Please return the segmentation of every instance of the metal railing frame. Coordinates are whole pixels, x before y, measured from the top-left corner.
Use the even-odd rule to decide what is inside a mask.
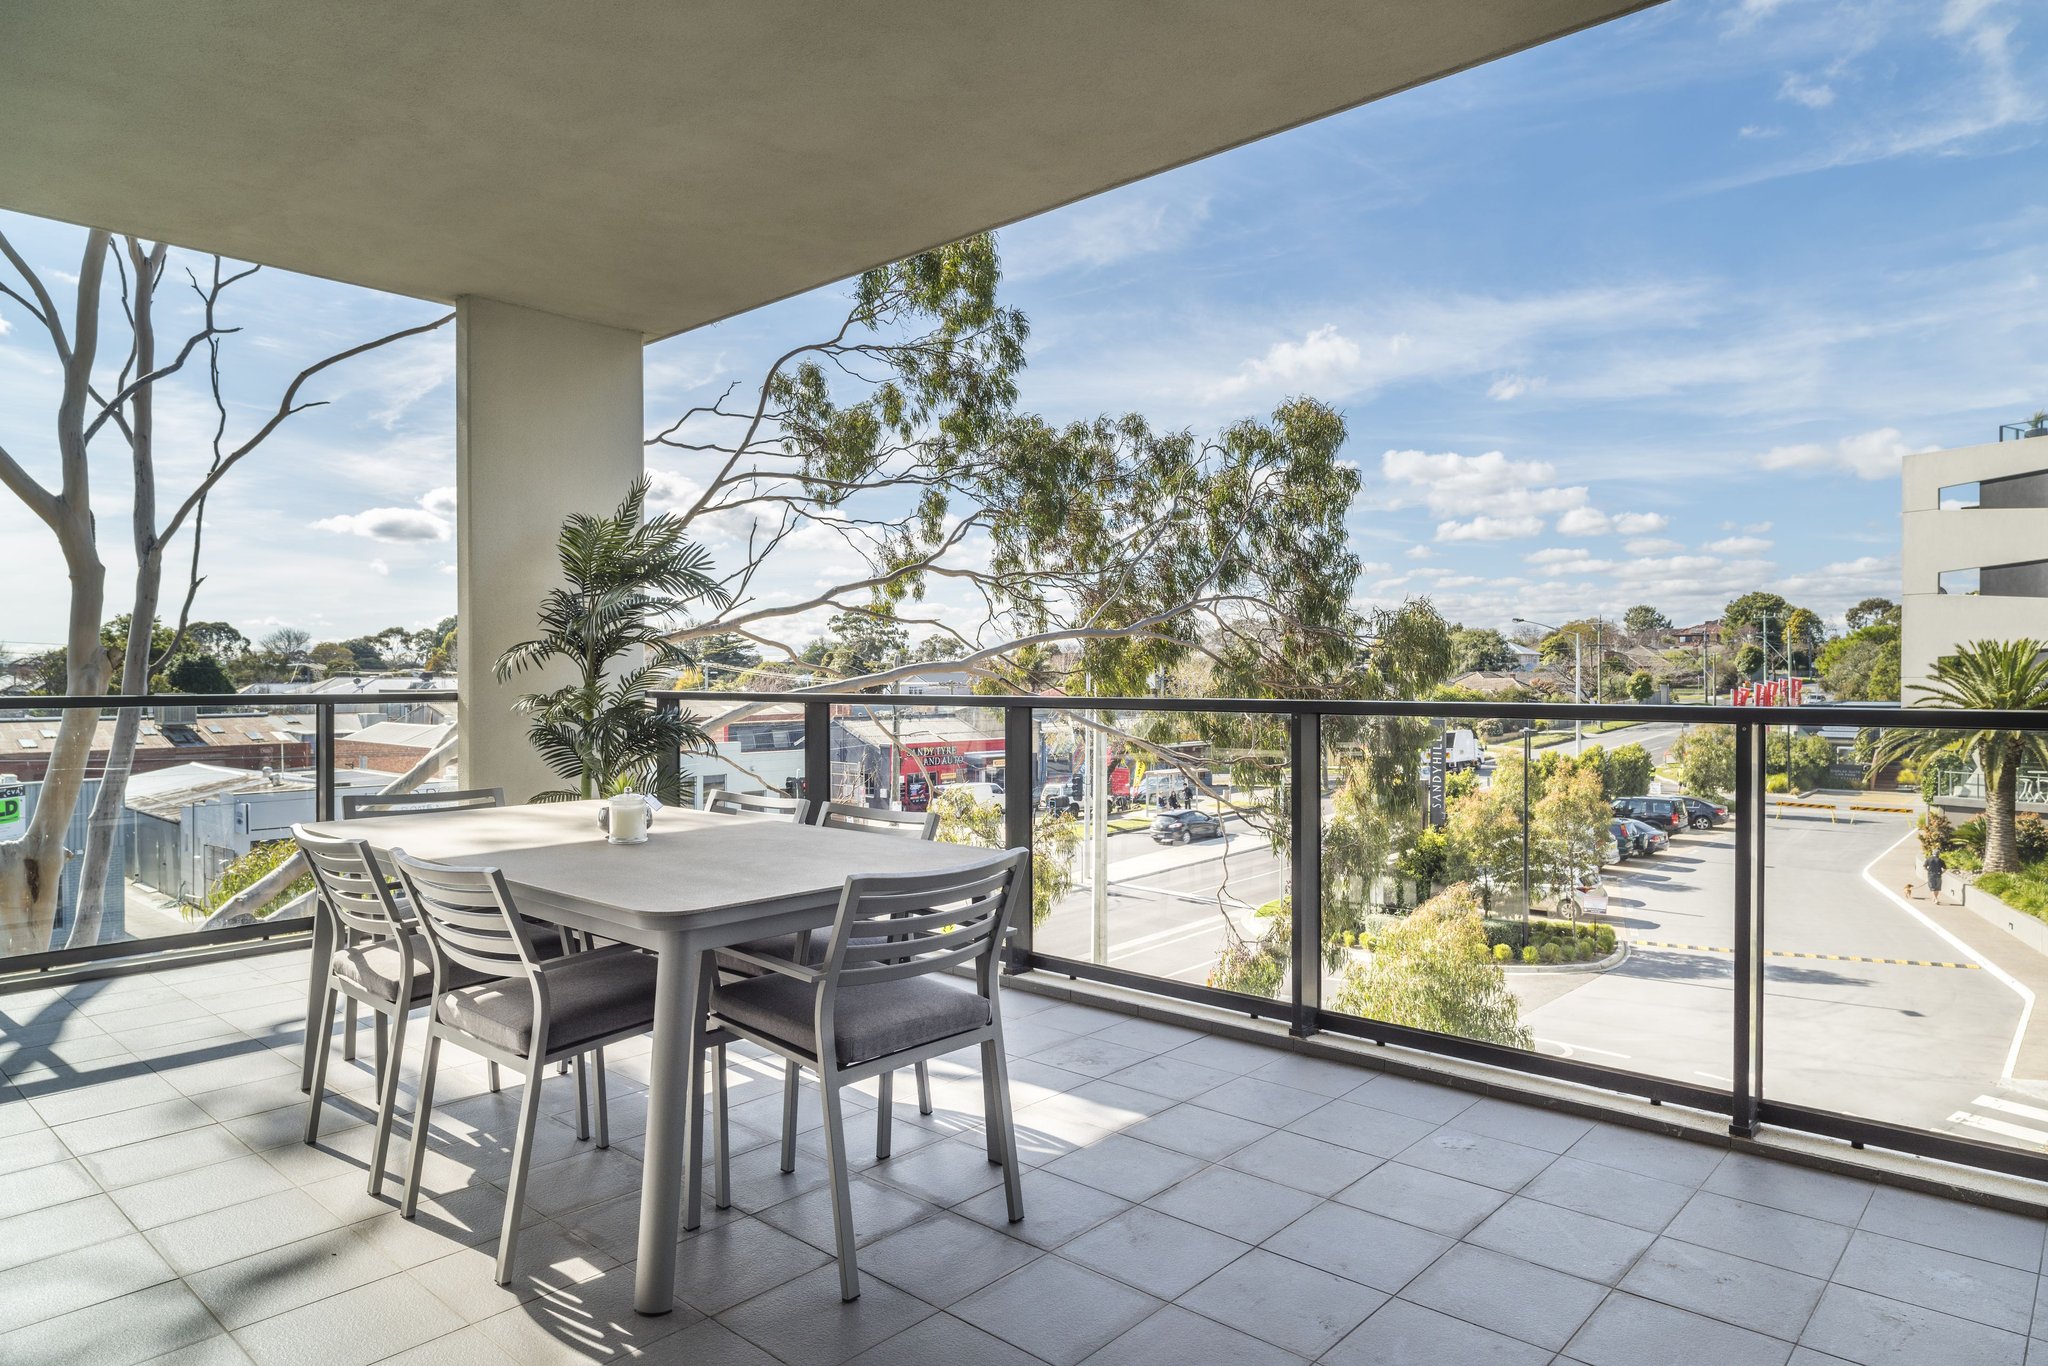
[[[275,710],[281,707],[311,708],[316,726],[313,746],[315,819],[328,820],[335,818],[335,709],[396,702],[458,702],[458,692],[445,689],[419,689],[400,692],[347,695],[283,693],[110,695],[97,697],[23,695],[0,697],[0,710],[34,713],[94,710],[109,714],[129,709]],[[120,965],[148,959],[178,957],[180,961],[211,948],[247,950],[260,945],[287,946],[311,931],[310,917],[273,925],[262,923],[73,947],[0,958],[0,983],[74,969],[117,971]]]
[[[1747,1139],[1767,1124],[2048,1182],[2048,1156],[1770,1098],[1765,1084],[1766,730],[1774,726],[2048,730],[2048,712],[1955,711],[1874,706],[1768,707],[1642,703],[1565,703],[1108,697],[671,691],[655,694],[662,709],[722,712],[758,704],[804,707],[805,781],[829,782],[831,708],[843,706],[955,707],[1003,711],[1006,761],[1017,774],[1016,757],[1033,752],[1035,713],[1075,711],[1259,714],[1286,718],[1290,729],[1285,780],[1291,820],[1289,854],[1294,917],[1289,991],[1272,1000],[1040,952],[1034,946],[1030,917],[1023,918],[1009,951],[1010,972],[1042,971],[1285,1022],[1297,1038],[1328,1031],[1728,1116],[1730,1134]],[[1736,738],[1734,999],[1731,1017],[1731,1086],[1725,1090],[1337,1013],[1322,1004],[1321,811],[1322,725],[1327,717],[1586,723],[1610,720],[1732,726]],[[1005,838],[1012,847],[1030,847],[1033,812],[1028,775],[1016,801],[1005,804]]]

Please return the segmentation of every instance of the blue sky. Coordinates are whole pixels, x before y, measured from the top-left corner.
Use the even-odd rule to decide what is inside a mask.
[[[1023,402],[1057,420],[1136,409],[1160,425],[1209,430],[1303,392],[1343,409],[1367,490],[1352,519],[1368,600],[1429,593],[1450,617],[1503,626],[1515,614],[1554,621],[1647,601],[1690,621],[1749,588],[1769,587],[1831,614],[1866,594],[1897,594],[1898,457],[1911,449],[1974,444],[2048,401],[2048,6],[2000,0],[1925,3],[1677,2],[1053,213],[1003,232],[1008,296],[1034,324]],[[452,610],[453,328],[357,365],[226,487],[214,507],[199,611],[251,629],[289,622],[324,636],[430,621]],[[347,343],[436,315],[435,306],[268,271],[246,287],[229,358],[237,422],[252,422],[296,366]],[[837,316],[844,292],[832,287],[649,348],[647,421],[653,430]],[[0,641],[52,640],[60,631],[63,578],[46,531],[0,498]],[[54,364],[29,318],[0,301],[0,443],[44,471]],[[196,388],[165,404],[173,475],[203,468],[210,411]],[[9,216],[6,230],[49,271],[76,270],[77,230]],[[834,568],[830,551],[797,548],[767,590],[807,597]],[[125,515],[114,500],[101,532],[119,584]],[[673,484],[693,473],[664,450],[652,462]],[[118,478],[121,453],[106,445],[100,478]]]

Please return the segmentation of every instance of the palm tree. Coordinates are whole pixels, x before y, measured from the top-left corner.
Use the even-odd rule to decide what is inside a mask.
[[[1974,760],[1983,772],[1985,793],[1985,872],[2017,871],[2020,866],[2016,837],[2016,800],[2018,771],[2023,761],[2048,764],[2048,732],[1983,729],[1973,731],[1888,729],[1874,753],[1874,769],[1903,758],[1923,763],[1946,756]],[[1938,708],[2018,710],[2048,709],[2048,642],[2027,640],[1974,642],[1935,662],[1932,684],[1914,684],[1915,704]]]
[[[611,516],[572,514],[563,523],[556,548],[567,587],[550,590],[539,608],[540,637],[511,646],[495,663],[498,681],[559,658],[572,662],[578,679],[552,691],[523,695],[514,705],[532,717],[528,738],[551,770],[576,786],[537,794],[535,801],[560,801],[646,790],[671,803],[683,800],[680,778],[660,779],[660,759],[668,753],[708,750],[709,740],[693,713],[656,711],[648,700],[661,675],[686,662],[683,651],[665,637],[665,621],[702,601],[724,608],[731,600],[712,575],[709,554],[687,538],[684,521],[668,512],[642,520],[649,481],[642,477]],[[643,652],[639,665],[607,674],[635,648]]]

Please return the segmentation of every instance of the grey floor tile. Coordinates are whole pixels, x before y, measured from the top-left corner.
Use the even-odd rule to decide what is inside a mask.
[[[1049,1254],[955,1304],[953,1314],[1005,1341],[1058,1366],[1076,1364],[1142,1321],[1161,1307],[1158,1300],[1109,1277]]]
[[[68,1160],[23,1170],[0,1172],[0,1220],[45,1207],[66,1203],[100,1193],[101,1187],[77,1160]]]
[[[1806,1216],[1854,1226],[1859,1221],[1877,1187],[1871,1183],[1842,1175],[1815,1170],[1747,1153],[1730,1152],[1703,1185],[1704,1190]]]
[[[1078,1035],[1090,1035],[1121,1025],[1142,1023],[1139,1017],[1121,1012],[1108,1010],[1097,1006],[1070,1001],[1056,1004],[1032,1016],[1035,1023]],[[1173,1047],[1187,1040],[1167,1041],[1166,1047]],[[1165,1051],[1156,1047],[1149,1051]]]
[[[1335,1196],[1339,1202],[1451,1237],[1463,1237],[1509,1198],[1504,1191],[1389,1160]]]
[[[955,1211],[1002,1235],[1015,1238],[1049,1251],[1131,1207],[1123,1198],[1044,1172],[1027,1173],[1024,1180],[1024,1219],[1010,1223],[1006,1193],[1000,1186],[955,1206]]]
[[[1881,1187],[1874,1192],[1858,1225],[1873,1232],[2030,1271],[2041,1270],[2044,1229],[2048,1229],[2048,1222],[2038,1217],[1999,1211],[1899,1188]]]
[[[1797,1340],[1825,1288],[1824,1280],[1669,1238],[1660,1238],[1636,1263],[1619,1285],[1625,1291],[1789,1341]]]
[[[1289,1366],[1303,1362],[1303,1358],[1190,1311],[1169,1304],[1087,1359],[1098,1366],[1186,1366],[1187,1362],[1230,1363],[1234,1366]]]
[[[818,1159],[806,1160],[801,1148],[793,1171],[785,1174],[779,1170],[779,1146],[771,1144],[735,1154],[731,1161],[731,1193],[733,1206],[752,1214],[824,1185],[829,1180],[825,1164]],[[920,1148],[881,1165],[886,1168],[898,1162],[908,1163],[914,1158],[924,1158],[925,1149]],[[886,1178],[886,1171],[876,1170],[875,1175]],[[905,1188],[915,1189],[906,1181]]]
[[[1037,1358],[949,1314],[936,1314],[852,1359],[851,1366],[1041,1366]]]
[[[1391,1073],[1369,1075],[1362,1084],[1342,1097],[1350,1102],[1406,1115],[1438,1125],[1449,1122],[1479,1099],[1475,1094],[1447,1086]]]
[[[1387,1294],[1397,1292],[1453,1244],[1447,1238],[1371,1213],[1326,1201],[1265,1241],[1267,1249],[1325,1269]]]
[[[1842,1286],[1829,1286],[1801,1337],[1802,1346],[1868,1366],[2021,1366],[2027,1350],[2027,1338],[1968,1320]]]
[[[0,1274],[0,1332],[7,1332],[173,1280],[175,1273],[141,1235],[129,1235],[15,1267]]]
[[[1302,1053],[1286,1052],[1250,1074],[1258,1078],[1321,1094],[1327,1098],[1343,1097],[1377,1074],[1356,1064]]]
[[[135,1232],[135,1228],[114,1201],[103,1194],[31,1211],[0,1220],[0,1272]]]
[[[1792,1344],[1687,1311],[1618,1293],[1608,1298],[1572,1339],[1565,1354],[1591,1366],[1692,1366],[1703,1361],[1721,1366],[1783,1366],[1792,1351]]]
[[[1607,1294],[1606,1287],[1483,1249],[1460,1245],[1439,1259],[1404,1289],[1401,1297],[1467,1322],[1554,1351],[1562,1349]]]
[[[1202,1159],[1151,1144],[1124,1134],[1111,1134],[1045,1165],[1043,1172],[1084,1184],[1131,1201],[1142,1201],[1191,1175],[1206,1165]]]
[[[1392,1366],[1396,1363],[1425,1363],[1461,1366],[1543,1366],[1552,1359],[1549,1350],[1397,1298],[1386,1303],[1322,1359],[1329,1366]]]
[[[287,1190],[225,1209],[215,1210],[154,1228],[146,1236],[181,1274],[190,1274],[339,1227],[339,1223],[325,1208],[299,1190]]]
[[[678,1298],[712,1316],[783,1284],[831,1260],[820,1250],[751,1217],[703,1231],[680,1242],[677,1256],[676,1289]]]
[[[1097,1078],[1104,1077],[1140,1062],[1153,1054],[1147,1051],[1129,1047],[1090,1035],[1078,1035],[1043,1048],[1031,1050],[1031,1055],[1040,1063]]]
[[[1382,1163],[1382,1159],[1359,1151],[1283,1130],[1258,1140],[1223,1159],[1223,1165],[1322,1197],[1331,1196]]]
[[[80,1157],[212,1124],[213,1119],[205,1110],[183,1096],[56,1126],[53,1131],[75,1155]]]
[[[775,1359],[763,1350],[714,1320],[705,1319],[659,1339],[639,1352],[639,1360],[676,1366],[776,1366]],[[583,1353],[586,1358],[596,1353]]]
[[[1569,1149],[1593,1129],[1593,1121],[1547,1108],[1489,1097],[1480,1099],[1459,1114],[1456,1121],[1457,1127],[1471,1132],[1508,1140],[1525,1146],[1560,1153]]]
[[[1136,1206],[1062,1246],[1061,1256],[1112,1276],[1162,1299],[1174,1299],[1250,1249],[1248,1244],[1143,1206]]]
[[[984,1142],[978,1136],[971,1141],[964,1139],[941,1141],[870,1167],[867,1176],[895,1187],[938,1207],[952,1206],[1002,1182],[1001,1167],[989,1163]],[[765,1149],[764,1159],[772,1169],[775,1160],[773,1149]]]
[[[608,1274],[621,1263],[612,1254],[573,1236],[554,1223],[544,1220],[520,1230],[509,1284],[496,1284],[495,1267],[500,1240],[496,1238],[451,1251],[448,1255],[410,1268],[409,1276],[469,1323],[477,1323],[545,1294],[567,1292]]]
[[[1622,1277],[1654,1239],[1651,1234],[1618,1223],[1515,1196],[1465,1237],[1467,1242],[1586,1279],[1612,1284]]]
[[[1186,1060],[1168,1056],[1151,1058],[1109,1075],[1105,1080],[1180,1101],[1202,1094],[1229,1080],[1233,1074]]]
[[[1211,1167],[1146,1202],[1151,1208],[1248,1243],[1257,1243],[1275,1233],[1319,1204],[1312,1195],[1224,1167]]]
[[[1287,1125],[1289,1131],[1382,1158],[1392,1157],[1432,1132],[1434,1126],[1428,1121],[1399,1113],[1356,1104],[1346,1100],[1335,1100],[1327,1103]]]
[[[1694,1195],[1694,1188],[1565,1156],[1557,1159],[1518,1193],[1524,1197],[1612,1220],[1651,1233],[1661,1232]]]
[[[248,1155],[227,1162],[133,1184],[111,1192],[111,1198],[138,1228],[147,1229],[293,1188],[287,1180],[258,1156]],[[352,1176],[360,1189],[361,1177]]]
[[[1861,1230],[1853,1235],[1831,1278],[1837,1284],[1957,1315],[2013,1332],[2028,1333],[2033,1316],[2040,1277],[2031,1272]]]
[[[944,1308],[1040,1256],[1040,1250],[1019,1239],[1005,1236],[956,1213],[942,1213],[882,1237],[861,1251],[859,1261],[863,1274],[874,1273],[926,1302]]]
[[[131,1366],[215,1337],[223,1331],[204,1305],[179,1281],[166,1282],[0,1334],[0,1360],[45,1366]]]
[[[852,1177],[848,1186],[856,1246],[863,1246],[938,1213],[935,1206],[890,1186],[861,1177]],[[757,1217],[763,1222],[799,1238],[828,1253],[837,1248],[832,1191],[829,1184],[761,1211]]]
[[[400,1268],[349,1230],[337,1229],[189,1275],[185,1282],[227,1329],[240,1327],[395,1274]]]
[[[591,1149],[555,1162],[531,1168],[526,1203],[538,1213],[551,1217],[641,1190],[643,1163],[626,1153]]]
[[[1518,1191],[1557,1159],[1553,1153],[1489,1136],[1474,1134],[1448,1125],[1433,1131],[1396,1155],[1404,1163],[1510,1192]]]
[[[1599,1124],[1567,1150],[1571,1157],[1684,1185],[1698,1186],[1708,1178],[1726,1155],[1726,1149],[1671,1136],[1609,1124]]]
[[[1706,1192],[1696,1195],[1665,1230],[1667,1236],[1821,1278],[1829,1277],[1849,1241],[1851,1231],[1842,1226]]]
[[[720,1323],[786,1362],[838,1363],[892,1337],[936,1312],[934,1307],[877,1278],[863,1278],[860,1296],[851,1302],[843,1301],[837,1265],[822,1267],[717,1316]]]
[[[380,1366],[519,1366],[512,1357],[502,1350],[479,1325],[471,1325],[384,1359]]]
[[[335,1295],[238,1329],[235,1339],[259,1366],[362,1366],[462,1328],[462,1321],[423,1288],[401,1274]]]
[[[1235,1078],[1194,1099],[1193,1104],[1255,1122],[1284,1127],[1329,1103],[1329,1097],[1262,1078],[1255,1074]]]
[[[1251,1073],[1268,1064],[1279,1054],[1280,1050],[1238,1039],[1221,1036],[1207,1036],[1184,1045],[1165,1055],[1235,1074]]]
[[[634,1312],[634,1266],[627,1262],[591,1279],[566,1285],[545,1287],[525,1302],[486,1318],[475,1326],[498,1348],[518,1363],[605,1361],[691,1361],[690,1356],[672,1350],[680,1334],[711,1322],[693,1307],[677,1301],[669,1313],[650,1316]],[[733,1359],[753,1362],[753,1357],[737,1353]]]
[[[1308,1264],[1261,1249],[1253,1249],[1176,1299],[1178,1304],[1217,1321],[1236,1326],[1306,1359],[1320,1356],[1387,1300],[1384,1294]]]
[[[1217,1161],[1273,1131],[1271,1127],[1190,1104],[1181,1104],[1155,1114],[1124,1131],[1128,1136],[1211,1161]]]
[[[250,1155],[248,1149],[226,1129],[210,1123],[203,1126],[124,1146],[105,1149],[79,1159],[104,1189],[110,1190]]]
[[[1131,1017],[1125,1017],[1117,1022],[1099,1030],[1088,1031],[1096,1037],[1155,1054],[1168,1052],[1204,1037],[1201,1031],[1163,1021]]]

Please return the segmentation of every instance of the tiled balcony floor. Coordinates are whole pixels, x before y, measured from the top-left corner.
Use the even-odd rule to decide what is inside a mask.
[[[734,1206],[682,1240],[676,1311],[652,1320],[630,1312],[646,1048],[615,1050],[612,1152],[573,1138],[573,1090],[551,1077],[556,1114],[541,1127],[520,1278],[502,1290],[489,1277],[517,1092],[487,1093],[481,1064],[446,1066],[418,1224],[365,1195],[367,1063],[332,1067],[341,1089],[319,1148],[304,1147],[297,1071],[306,959],[295,952],[0,998],[0,1362],[488,1363],[593,1360],[753,1362],[1482,1363],[2023,1363],[2036,1325],[2044,1223],[1014,991],[1007,993],[1018,1123],[1027,1149],[1026,1221],[1009,1227],[979,1133],[979,1081],[965,1066],[937,1065],[935,1116],[898,1105],[894,1157],[861,1163],[854,1192],[866,1293],[852,1306],[839,1303],[814,1102],[794,1176],[776,1172],[777,1078],[759,1058],[736,1061]],[[854,1150],[872,1149],[871,1108],[849,1119]]]

